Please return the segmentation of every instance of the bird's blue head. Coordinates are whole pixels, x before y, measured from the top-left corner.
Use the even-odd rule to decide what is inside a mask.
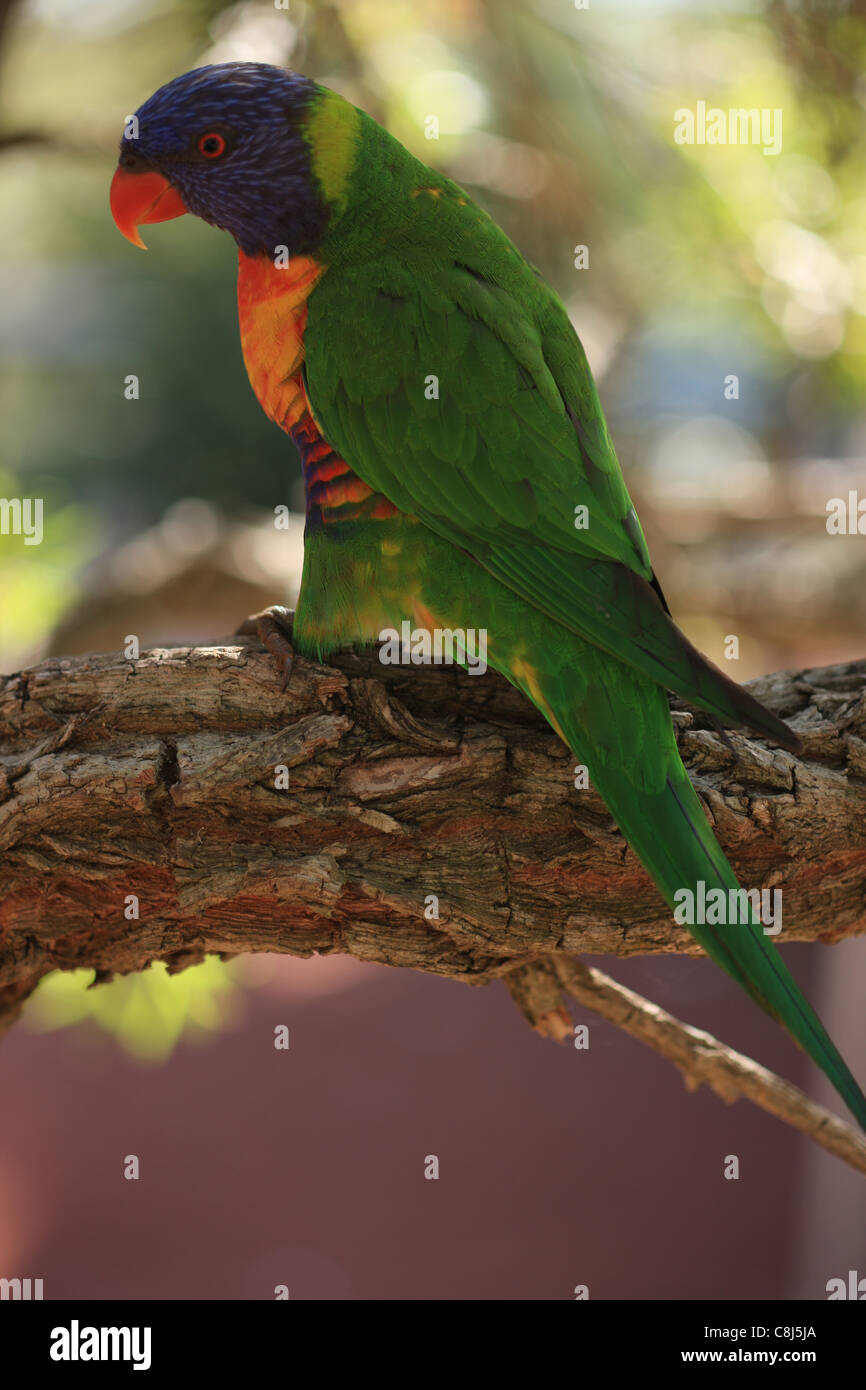
[[[136,229],[141,224],[171,219],[187,211],[231,233],[246,255],[273,254],[276,247],[286,245],[292,256],[314,252],[326,230],[330,210],[313,174],[311,155],[305,132],[310,110],[324,90],[307,77],[265,64],[236,62],[201,67],[171,81],[151,96],[127,122],[111,192],[111,209],[118,227],[135,244],[144,246]]]

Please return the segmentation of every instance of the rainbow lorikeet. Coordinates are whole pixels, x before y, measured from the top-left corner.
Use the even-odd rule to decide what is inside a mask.
[[[233,235],[239,247],[239,319],[244,358],[253,389],[266,414],[293,438],[301,455],[306,487],[305,560],[292,640],[300,651],[319,657],[344,644],[374,642],[386,627],[486,631],[488,661],[532,700],[582,764],[669,905],[680,891],[737,890],[737,880],[714,837],[678,754],[665,690],[670,689],[725,723],[743,725],[795,749],[793,731],[704,658],[675,626],[652,568],[643,532],[623,480],[585,354],[560,300],[495,223],[451,180],[421,163],[362,110],[307,77],[259,63],[225,63],[189,72],[156,91],[127,123],[110,197],[116,223],[130,240],[142,246],[137,226],[192,213]],[[866,1098],[753,913],[743,922],[688,924],[702,947],[813,1057],[866,1129]]]

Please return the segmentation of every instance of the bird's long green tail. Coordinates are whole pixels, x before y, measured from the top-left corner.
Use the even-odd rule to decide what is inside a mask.
[[[615,769],[606,777],[604,767],[592,770],[593,780],[624,834],[672,908],[676,891],[687,887],[694,892],[700,880],[709,888],[739,889],[738,880],[715,839],[697,795],[678,757],[666,776],[662,790],[636,803],[633,795],[621,796]],[[689,929],[706,951],[762,1008],[781,1023],[830,1080],[862,1127],[866,1130],[866,1097],[815,1013],[796,984],[777,949],[752,912],[752,922],[720,925],[689,924]]]
[[[536,643],[532,681],[512,668],[509,676],[533,699],[588,768],[590,779],[671,909],[677,908],[676,894],[687,888],[697,899],[701,882],[709,890],[742,891],[739,882],[717,841],[679,755],[666,696],[659,687],[623,665],[611,666],[591,644],[562,646],[556,653],[547,633],[545,646]],[[762,1009],[781,1024],[825,1074],[866,1131],[866,1097],[787,968],[782,957],[750,905],[746,918],[723,923],[683,922],[704,949]]]

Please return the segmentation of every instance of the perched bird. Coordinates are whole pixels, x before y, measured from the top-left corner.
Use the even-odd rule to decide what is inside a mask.
[[[700,654],[675,626],[653,571],[644,536],[623,479],[582,346],[558,297],[494,222],[451,180],[421,163],[363,111],[305,76],[258,63],[224,63],[189,72],[156,91],[128,122],[111,191],[112,215],[123,234],[140,247],[139,226],[191,213],[232,234],[239,246],[239,318],[244,359],[253,389],[266,414],[295,439],[306,485],[305,561],[292,634],[276,612],[258,625],[272,649],[290,661],[291,645],[317,658],[342,645],[374,642],[385,627],[487,631],[487,660],[532,700],[580,761],[669,905],[679,891],[737,890],[737,880],[714,837],[678,754],[666,693],[668,688],[724,723],[742,725],[795,750],[794,732]],[[754,914],[746,922],[688,924],[702,946],[813,1057],[866,1129],[866,1098]]]

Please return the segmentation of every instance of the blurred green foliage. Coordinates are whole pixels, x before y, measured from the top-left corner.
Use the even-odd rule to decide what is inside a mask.
[[[209,956],[202,962],[171,976],[161,961],[137,974],[118,977],[109,983],[94,985],[94,970],[56,971],[44,978],[24,1008],[24,1024],[34,1032],[47,1032],[85,1023],[95,1025],[141,1063],[160,1064],[167,1060],[180,1042],[203,1042],[240,1020],[243,992],[234,962],[224,963],[216,956]]]

